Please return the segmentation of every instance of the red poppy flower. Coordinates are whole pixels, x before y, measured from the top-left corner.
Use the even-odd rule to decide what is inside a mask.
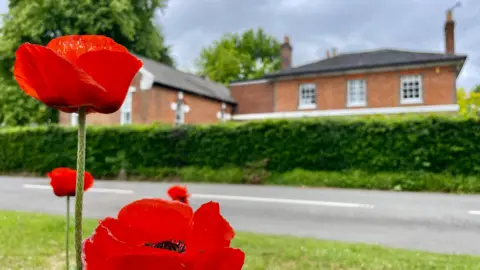
[[[188,197],[189,199],[190,195],[187,190],[186,186],[180,186],[176,185],[169,188],[167,192],[171,199],[175,201],[178,201],[184,203],[189,204]]]
[[[62,111],[69,113],[78,111],[78,107],[85,107],[87,112],[97,112],[106,114],[115,112],[120,108],[126,96],[131,81],[142,65],[141,61],[128,52],[126,48],[107,37],[94,35],[73,35],[60,37],[50,41],[46,47],[27,43],[20,46],[16,53],[16,59],[14,67],[14,75],[21,89],[27,94],[51,107],[57,108]]]
[[[75,196],[76,190],[76,170],[68,168],[57,168],[47,174],[50,179],[51,179],[50,184],[52,187],[55,195],[60,197],[65,196]],[[85,171],[84,180],[84,191],[86,191],[93,186],[94,180],[91,174]]]
[[[89,239],[84,241],[84,265],[86,270],[129,270],[133,269],[150,270],[241,270],[244,262],[244,253],[238,249],[230,248],[230,242],[235,234],[228,222],[221,216],[218,203],[209,202],[203,205],[194,213],[189,205],[174,201],[168,201],[160,199],[142,199],[125,206],[120,211],[117,218],[107,218],[102,221]]]

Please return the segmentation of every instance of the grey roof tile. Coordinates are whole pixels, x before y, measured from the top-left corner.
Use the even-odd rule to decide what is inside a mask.
[[[135,56],[143,62],[145,68],[154,75],[154,82],[163,85],[200,95],[230,103],[236,103],[236,102],[231,95],[229,89],[223,85],[200,77],[189,73],[183,72],[169,66],[141,56],[137,55]]]
[[[353,69],[383,67],[416,64],[454,60],[466,60],[466,55],[454,55],[441,53],[419,52],[390,49],[380,49],[372,51],[355,53],[338,54],[339,55],[312,63],[292,68],[282,71],[266,75],[265,77],[270,78],[291,75],[298,75],[302,74],[341,71]]]

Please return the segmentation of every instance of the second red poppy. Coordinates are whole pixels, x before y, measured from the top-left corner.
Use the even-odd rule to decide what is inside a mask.
[[[47,174],[50,179],[50,185],[52,186],[54,194],[59,197],[68,196],[75,196],[76,192],[76,170],[60,167],[62,168],[57,168]],[[85,171],[84,182],[84,191],[86,191],[93,186],[94,180],[91,174]]]

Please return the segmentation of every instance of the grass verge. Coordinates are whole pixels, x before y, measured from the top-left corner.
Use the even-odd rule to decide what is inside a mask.
[[[357,170],[336,172],[337,171],[313,171],[297,169],[283,173],[271,173],[260,166],[247,168],[227,168],[215,169],[207,167],[158,168],[143,168],[130,172],[129,180],[168,181],[177,181],[211,183],[250,184],[284,185],[293,186],[327,187],[338,188],[348,188],[382,190],[409,191],[444,192],[453,193],[480,193],[480,178],[476,176],[469,176],[433,173],[429,172],[379,172],[371,173]]]
[[[440,269],[459,270],[480,269],[480,257],[433,254],[431,253],[407,251],[362,244],[350,244],[301,238],[260,235],[239,232],[233,243],[234,246],[243,249],[247,256],[244,270],[316,270],[320,269],[343,270],[369,270],[392,269],[413,270]],[[62,217],[38,214],[0,211],[0,269],[63,269],[63,237],[64,221]],[[85,220],[85,236],[89,235],[96,224],[96,220]]]

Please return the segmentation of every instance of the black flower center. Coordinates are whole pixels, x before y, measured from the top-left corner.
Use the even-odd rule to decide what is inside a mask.
[[[151,247],[155,248],[168,250],[180,253],[184,253],[186,249],[186,248],[185,244],[181,241],[174,241],[170,240],[172,241],[166,241],[158,242],[154,244],[150,243],[145,244],[145,246]]]

